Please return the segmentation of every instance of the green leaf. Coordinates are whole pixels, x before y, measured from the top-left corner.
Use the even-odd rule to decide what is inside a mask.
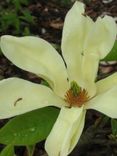
[[[20,1],[18,0],[12,0],[13,3],[15,7],[16,11],[17,11],[21,8]]]
[[[14,156],[15,154],[14,153],[14,149],[13,145],[9,144],[11,145],[6,146],[2,151],[0,154],[0,156]]]
[[[112,129],[112,133],[115,137],[117,134],[117,120],[113,119],[111,119],[111,125]]]
[[[28,4],[30,0],[20,0],[20,3],[24,5],[28,5]]]
[[[2,129],[1,127],[0,134],[0,143],[9,145],[12,141],[13,139],[13,144],[16,145],[32,145],[38,142],[43,140],[47,137],[51,130],[53,125],[58,117],[59,111],[57,108],[51,107],[46,107],[18,116],[13,119],[11,119]]]
[[[14,13],[16,12],[7,12],[3,14],[1,18],[2,23],[1,21],[2,25],[2,30],[4,30],[4,31],[10,28],[11,25],[14,29],[15,27],[15,29],[19,34],[20,28],[20,22],[19,18],[17,14]]]
[[[24,35],[22,36],[27,36],[31,35],[30,29],[27,27],[25,27],[22,33]]]
[[[23,16],[20,16],[20,19],[25,20],[25,21],[33,24],[34,22],[34,18],[31,14],[29,10],[24,10],[23,12]]]
[[[104,61],[113,61],[117,60],[117,40],[116,40],[114,45],[111,51],[103,60]]]

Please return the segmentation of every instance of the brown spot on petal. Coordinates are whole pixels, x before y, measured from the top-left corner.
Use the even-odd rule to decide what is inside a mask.
[[[23,100],[23,98],[19,98],[14,102],[14,106],[16,106],[19,101]]]

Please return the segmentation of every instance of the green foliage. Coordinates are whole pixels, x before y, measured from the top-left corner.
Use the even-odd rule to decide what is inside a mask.
[[[113,47],[111,51],[103,60],[106,61],[113,61],[117,60],[117,40],[116,40]]]
[[[29,3],[28,0],[11,0],[7,2],[6,1],[8,7],[4,9],[5,8],[1,7],[0,18],[1,19],[0,22],[0,31],[2,34],[6,32],[12,31],[12,34],[15,35],[29,35],[30,33],[29,24],[34,25],[34,18],[31,14],[30,12],[26,7],[28,4]]]
[[[12,144],[11,144],[7,146],[2,150],[2,153],[1,151],[0,156],[14,156],[14,148]]]
[[[34,19],[30,13],[29,10],[24,10],[23,12],[22,10],[23,16],[18,17],[20,18],[20,19],[33,24],[34,23]]]
[[[22,9],[22,5],[28,5],[29,1],[27,0],[10,0],[10,2],[14,4],[16,11],[21,10]]]
[[[47,137],[50,132],[52,127],[55,122],[59,112],[60,111],[56,108],[50,107],[46,107],[18,116],[13,119],[11,119],[2,129],[1,127],[0,134],[0,143],[8,145],[9,144],[13,142],[14,145],[32,145],[43,140]]]
[[[7,30],[8,29],[12,26],[15,30],[16,33],[19,33],[20,29],[20,23],[19,19],[15,13],[11,12],[2,12],[1,19],[1,30],[2,32]]]
[[[117,136],[117,120],[115,119],[111,119],[112,134],[115,136]]]

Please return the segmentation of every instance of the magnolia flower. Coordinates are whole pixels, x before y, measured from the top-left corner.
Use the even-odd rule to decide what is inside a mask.
[[[47,106],[55,106],[61,108],[60,113],[45,143],[45,148],[49,156],[66,156],[72,151],[79,139],[83,130],[86,111],[88,109],[94,109],[107,115],[112,118],[117,118],[117,73],[97,82],[96,81],[96,77],[98,68],[99,60],[104,58],[110,51],[116,38],[116,25],[112,17],[106,16],[103,18],[98,18],[94,23],[90,17],[84,15],[84,4],[80,2],[76,2],[66,16],[63,30],[62,41],[62,53],[65,63],[62,58],[50,44],[41,38],[33,37],[20,37],[20,38],[7,35],[1,37],[1,48],[4,55],[18,67],[36,74],[44,79],[49,83],[50,87],[44,86],[40,84],[36,84],[19,78],[10,78],[0,82],[0,87],[2,91],[0,94],[0,119],[14,116],[36,109]]]

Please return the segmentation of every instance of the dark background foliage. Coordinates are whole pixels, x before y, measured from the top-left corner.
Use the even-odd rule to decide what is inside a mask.
[[[0,0],[0,35],[8,34],[17,36],[32,35],[41,37],[45,39],[51,43],[60,51],[60,45],[62,33],[64,18],[68,10],[72,7],[73,2],[69,0]],[[97,112],[90,110],[87,114],[86,121],[86,125],[82,136],[78,145],[74,150],[70,156],[117,156],[117,137],[116,139],[117,132],[115,126],[112,132],[111,126],[112,122],[110,122],[110,119]],[[98,16],[103,16],[106,14],[113,16],[117,20],[117,0],[82,0],[86,5],[86,14],[91,16],[95,21]],[[20,77],[24,79],[29,80],[36,83],[40,83],[44,80],[31,73],[22,70],[16,67],[1,54],[0,57],[0,79],[2,79],[14,76],[16,77]],[[102,78],[116,71],[117,71],[117,65],[116,61],[112,62],[101,62],[99,72],[98,79]],[[44,145],[43,147],[44,142],[42,142],[37,144],[35,149],[34,156],[46,156],[44,149]],[[18,156],[29,156],[25,147],[16,147],[15,149]],[[0,120],[0,128],[8,121],[6,120]],[[1,151],[3,148],[3,144],[0,147]]]

